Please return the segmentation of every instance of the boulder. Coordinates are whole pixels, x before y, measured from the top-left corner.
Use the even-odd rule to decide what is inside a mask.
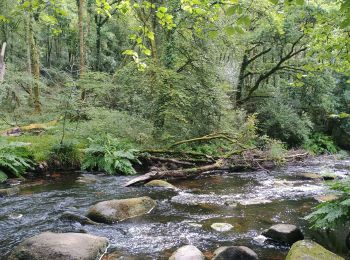
[[[153,180],[145,184],[145,186],[152,187],[159,187],[168,189],[172,189],[176,190],[177,188],[175,186],[171,184],[166,181],[160,180]]]
[[[315,242],[314,242],[310,240],[303,240],[295,243],[293,245],[287,255],[286,260],[339,260],[343,260],[345,259],[331,252]]]
[[[13,251],[8,260],[43,260],[47,259],[64,260],[97,260],[104,254],[106,249],[108,246],[108,240],[107,238],[95,236],[87,234],[75,233],[59,233],[45,232],[27,239],[20,243]]]
[[[181,247],[174,252],[169,259],[170,260],[204,260],[205,258],[201,251],[199,249],[192,245],[187,245]]]
[[[230,224],[226,223],[213,223],[211,226],[211,228],[217,231],[221,232],[225,232],[230,230],[234,227]]]
[[[112,200],[100,202],[90,208],[87,214],[87,217],[94,221],[101,223],[106,223],[108,224],[113,223],[127,219],[143,215],[148,213],[152,211],[152,210],[156,205],[155,201],[148,197],[138,197],[140,198],[135,198],[116,200]]]
[[[219,248],[215,250],[213,260],[259,260],[258,256],[254,251],[247,247],[243,246],[232,246],[228,247],[219,247]]]
[[[271,226],[268,230],[263,231],[262,235],[266,236],[266,237],[278,242],[280,242],[291,245],[292,244],[299,240],[302,240],[304,237],[301,231],[297,226],[288,224],[279,224]]]

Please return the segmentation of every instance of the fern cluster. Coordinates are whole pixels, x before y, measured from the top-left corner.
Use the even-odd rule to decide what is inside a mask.
[[[340,224],[344,224],[350,221],[350,181],[346,181],[344,182],[338,182],[332,185],[331,189],[339,192],[340,194],[338,198],[334,200],[326,202],[320,203],[317,207],[316,205],[315,211],[308,215],[306,218],[309,222],[311,222],[313,227],[318,229],[325,228],[334,228]]]
[[[140,163],[137,158],[136,154],[136,150],[128,148],[116,138],[112,138],[108,135],[104,137],[96,139],[88,139],[90,143],[88,148],[85,150],[85,154],[82,165],[82,169],[87,170],[94,170],[103,171],[107,173],[112,175],[118,173],[127,175],[131,175],[137,173],[133,167],[132,163]]]
[[[27,144],[18,142],[13,142],[11,143],[0,143],[0,182],[4,182],[9,176],[17,177],[18,178],[22,178],[26,170],[32,167],[33,163],[30,152],[27,148]]]

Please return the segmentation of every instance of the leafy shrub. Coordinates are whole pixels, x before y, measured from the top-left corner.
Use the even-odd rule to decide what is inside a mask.
[[[132,116],[128,113],[119,111],[101,108],[87,108],[87,114],[90,119],[89,121],[81,122],[78,126],[78,130],[75,135],[80,139],[85,139],[89,137],[93,138],[98,137],[107,133],[114,137],[126,139],[133,143],[136,143],[140,145],[144,145],[148,144],[152,141],[151,134],[152,136],[153,127],[152,123],[138,116]],[[75,129],[75,126],[72,127]]]
[[[312,227],[319,229],[324,228],[331,228],[335,227],[340,224],[344,224],[346,222],[350,221],[350,180],[345,182],[338,182],[332,185],[331,189],[340,192],[338,199],[326,202],[320,203],[317,207],[316,205],[315,211],[310,214],[305,218],[312,223]]]
[[[272,139],[265,135],[260,137],[259,137],[257,141],[257,147],[265,152],[268,159],[274,161],[277,165],[281,165],[285,163],[285,157],[287,153],[287,150],[284,143],[283,143],[279,140]]]
[[[135,154],[137,151],[120,142],[119,140],[108,135],[104,136],[106,137],[94,139],[89,138],[89,147],[85,150],[85,154],[82,165],[82,169],[87,170],[97,170],[106,172],[112,175],[118,173],[127,175],[131,175],[136,173],[131,163],[140,163],[137,158]]]
[[[78,167],[80,163],[79,152],[75,144],[74,144],[70,142],[68,143],[62,143],[54,145],[51,149],[49,154],[49,158],[48,161],[51,167],[59,168],[60,169],[65,169],[74,168]]]
[[[321,133],[314,133],[309,139],[305,146],[306,149],[316,154],[321,154],[328,153],[335,154],[338,150],[337,146],[335,144],[330,136],[325,135]]]
[[[10,143],[0,143],[0,182],[4,181],[10,176],[22,178],[26,170],[31,168],[33,163],[31,154],[27,148],[27,144],[23,143],[15,142]]]
[[[300,116],[295,109],[287,104],[286,104],[281,101],[270,101],[259,109],[259,116],[258,118],[261,123],[259,126],[260,130],[263,134],[266,134],[272,138],[281,140],[290,146],[298,146],[304,144],[308,139],[308,137],[312,128],[312,124],[308,116],[303,113]]]

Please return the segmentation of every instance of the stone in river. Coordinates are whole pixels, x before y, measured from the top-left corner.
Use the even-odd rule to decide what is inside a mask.
[[[187,246],[183,246],[176,250],[169,259],[170,260],[204,260],[205,258],[201,251],[196,247],[192,245],[185,245]]]
[[[139,197],[135,198],[116,200],[112,200],[100,202],[90,208],[87,214],[87,217],[94,221],[101,223],[105,223],[109,224],[135,217],[143,215],[151,212],[156,205],[156,201],[148,197]]]
[[[343,260],[345,259],[335,254],[313,241],[309,240],[302,240],[293,244],[286,258],[286,260]]]
[[[213,260],[259,260],[258,256],[254,251],[247,247],[243,246],[231,246],[227,247],[219,247],[216,251],[215,249]]]
[[[226,223],[213,223],[211,226],[211,228],[217,231],[221,232],[225,232],[230,230],[234,227],[230,224]]]
[[[290,245],[296,242],[296,241],[304,239],[304,237],[301,231],[297,226],[288,224],[278,224],[272,226],[267,230],[263,231],[262,235],[263,235],[277,242],[281,242]]]
[[[87,234],[75,233],[59,233],[45,232],[40,234],[27,239],[26,239],[17,246],[15,248],[9,258],[9,260],[58,260],[97,260],[104,254],[106,249],[108,246],[108,240],[107,238],[95,236]]]

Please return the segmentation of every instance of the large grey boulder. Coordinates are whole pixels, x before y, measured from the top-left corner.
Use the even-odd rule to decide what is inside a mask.
[[[214,255],[213,260],[259,260],[258,256],[254,251],[247,247],[243,246],[232,246],[228,247],[220,247],[214,251]]]
[[[204,260],[205,258],[201,251],[196,247],[192,245],[185,245],[187,246],[183,246],[176,250],[169,259],[170,260]]]
[[[303,240],[295,243],[293,245],[287,255],[286,260],[343,260],[345,259],[329,251],[317,243],[310,240]]]
[[[266,237],[278,242],[280,242],[291,245],[292,244],[299,240],[305,239],[301,231],[297,226],[288,224],[278,224],[272,226],[267,230],[263,231],[262,235],[266,236]]]
[[[103,255],[108,245],[108,240],[107,238],[95,236],[87,234],[75,233],[59,233],[45,232],[27,239],[20,243],[13,251],[8,260],[47,260],[51,259],[58,260],[97,260]]]
[[[138,197],[140,198],[135,198],[116,200],[112,200],[100,202],[90,208],[87,214],[87,217],[94,221],[102,223],[113,223],[127,219],[143,215],[149,213],[156,206],[156,202],[148,197]]]

